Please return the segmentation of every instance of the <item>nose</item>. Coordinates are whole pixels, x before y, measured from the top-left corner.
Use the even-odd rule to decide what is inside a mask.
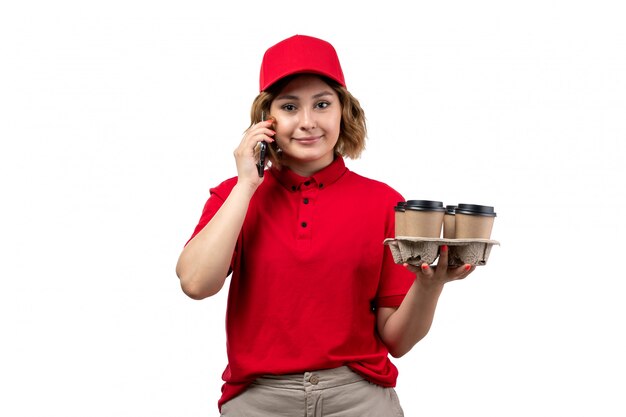
[[[312,109],[305,109],[301,112],[300,129],[306,131],[307,131],[312,129],[316,127],[316,120],[315,115]]]

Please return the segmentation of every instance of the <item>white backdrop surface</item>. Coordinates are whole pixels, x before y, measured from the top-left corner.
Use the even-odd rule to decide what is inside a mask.
[[[192,301],[181,292],[174,271],[176,260],[198,219],[209,188],[236,173],[232,153],[247,125],[250,105],[257,92],[259,63],[266,47],[296,33],[320,37],[334,44],[342,61],[349,89],[361,102],[368,118],[369,140],[363,158],[346,164],[358,173],[387,182],[407,197],[493,205],[498,213],[492,237],[503,243],[469,279],[446,286],[430,334],[405,357],[393,361],[401,370],[397,388],[406,416],[626,416],[623,396],[626,361],[623,249],[624,169],[626,130],[626,28],[618,1],[548,1],[346,2],[156,1],[134,0],[98,2],[25,0],[0,5],[0,335],[0,416],[193,417],[215,415],[225,360],[224,318],[226,291],[203,301]]]

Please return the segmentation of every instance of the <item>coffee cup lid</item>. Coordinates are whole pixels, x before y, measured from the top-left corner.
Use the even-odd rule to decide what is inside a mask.
[[[456,205],[446,205],[446,214],[453,215],[455,214],[455,211],[457,207]]]
[[[421,200],[408,200],[406,203],[406,209],[412,210],[425,211],[444,211],[443,203],[441,201]]]
[[[458,204],[455,211],[458,214],[479,215],[492,217],[496,217],[496,214],[494,210],[494,207],[490,206],[479,205],[473,204]]]

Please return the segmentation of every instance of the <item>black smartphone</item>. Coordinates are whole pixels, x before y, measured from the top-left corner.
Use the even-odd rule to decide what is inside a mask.
[[[261,141],[259,144],[260,147],[259,152],[259,161],[257,164],[257,168],[259,177],[264,177],[265,160],[267,152],[267,148],[268,144],[264,141]],[[261,121],[265,121],[265,112],[261,112]]]

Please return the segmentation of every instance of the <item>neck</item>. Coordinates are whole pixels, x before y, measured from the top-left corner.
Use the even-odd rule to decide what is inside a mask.
[[[283,162],[283,165],[287,167],[297,174],[303,177],[309,177],[330,165],[334,160],[334,154],[331,159],[322,161],[319,160],[315,161],[305,162],[307,161],[297,161],[287,160]]]

